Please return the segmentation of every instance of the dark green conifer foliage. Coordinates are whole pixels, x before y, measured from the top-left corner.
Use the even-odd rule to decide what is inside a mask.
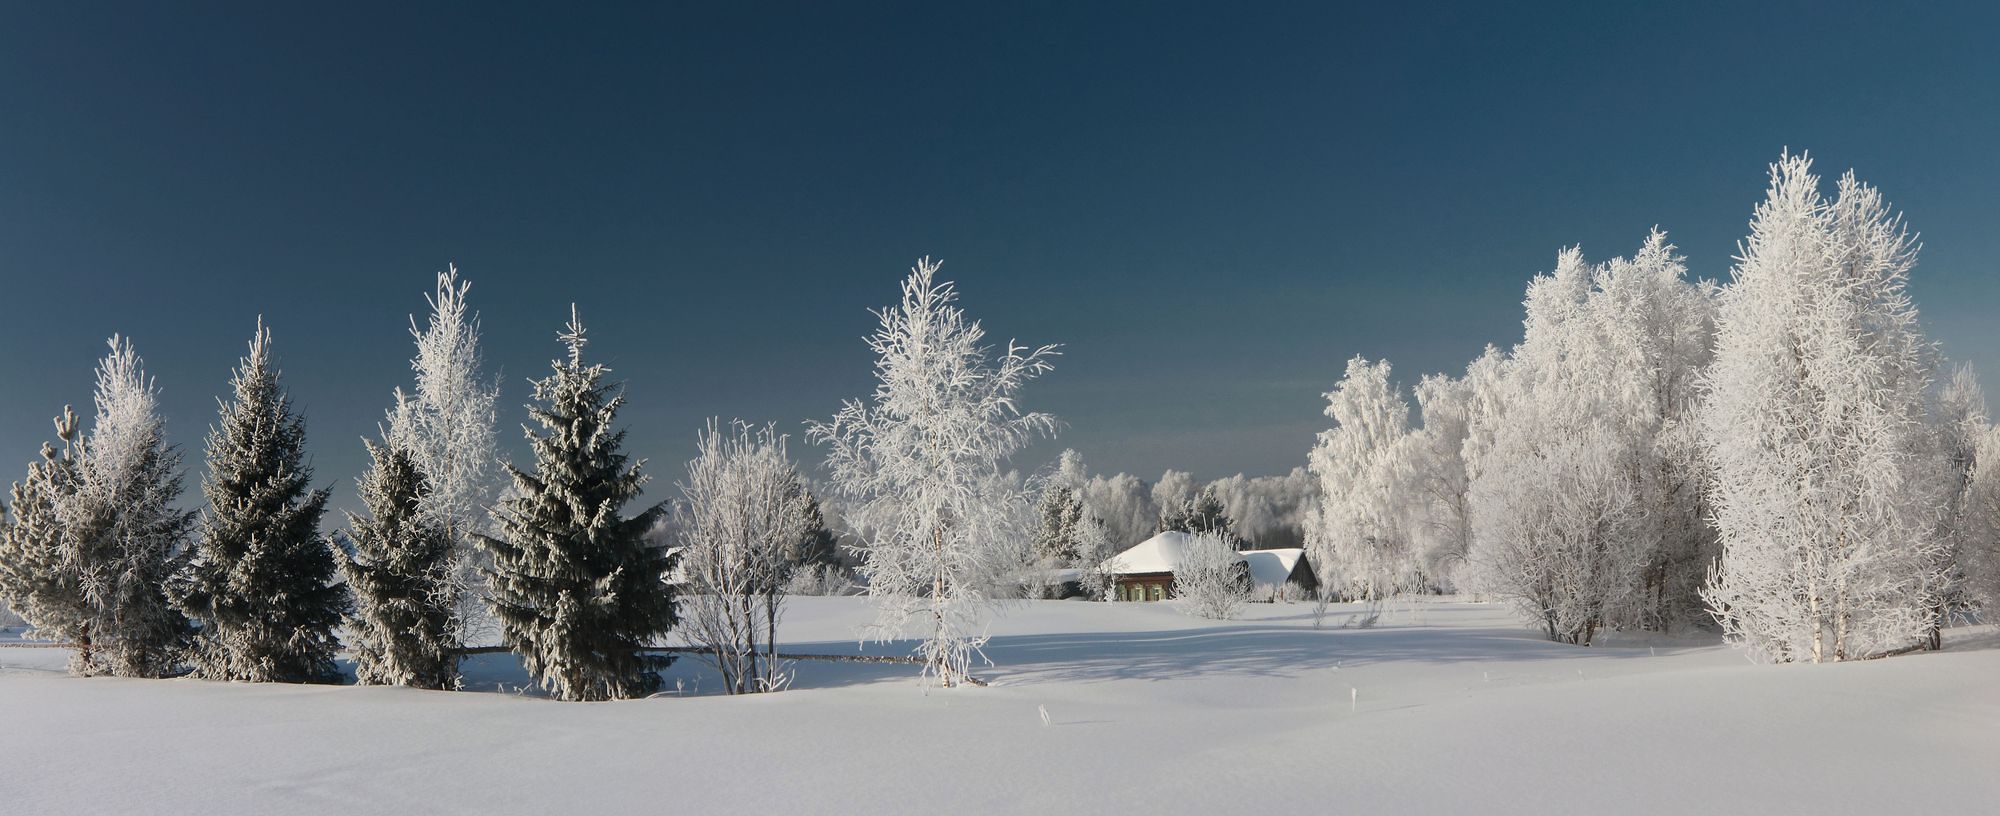
[[[356,601],[346,623],[357,679],[362,684],[402,685],[430,689],[458,689],[459,636],[455,613],[459,592],[453,580],[452,538],[444,527],[421,512],[427,482],[406,450],[365,440],[373,465],[357,486],[368,516],[349,513],[351,550],[339,564]]]
[[[581,362],[586,337],[573,309],[571,321],[561,336],[569,357],[553,362],[554,374],[535,383],[535,403],[528,408],[542,431],[527,430],[535,460],[533,474],[508,465],[518,493],[495,510],[501,525],[499,535],[478,537],[492,558],[490,606],[506,641],[545,690],[564,700],[605,700],[647,695],[660,687],[657,671],[670,662],[662,655],[641,651],[677,623],[675,599],[665,577],[671,563],[666,550],[648,543],[644,535],[664,510],[655,504],[629,518],[620,517],[621,508],[639,496],[646,478],[621,450],[624,434],[612,427],[623,400],[601,382],[606,367]]]
[[[312,470],[303,464],[304,423],[293,411],[270,360],[270,332],[260,323],[249,352],[232,376],[233,400],[224,404],[206,443],[209,473],[202,486],[209,506],[201,519],[189,580],[177,592],[178,603],[199,626],[189,659],[198,675],[213,679],[264,682],[335,682],[339,677],[333,660],[339,646],[333,632],[347,606],[346,587],[335,582],[335,550],[318,531],[328,492],[308,488]]]

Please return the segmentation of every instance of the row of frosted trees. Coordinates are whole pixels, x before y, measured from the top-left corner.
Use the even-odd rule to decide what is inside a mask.
[[[329,682],[339,679],[334,657],[345,646],[359,682],[453,689],[468,642],[498,637],[548,692],[561,699],[592,700],[644,696],[659,687],[663,637],[676,630],[718,668],[730,692],[771,690],[785,683],[775,645],[785,589],[800,567],[832,559],[833,538],[775,426],[710,423],[676,502],[634,506],[648,478],[626,454],[615,418],[625,399],[585,357],[586,333],[573,311],[550,375],[534,381],[529,468],[501,462],[493,442],[498,385],[481,374],[478,319],[467,310],[468,285],[453,270],[440,275],[428,324],[413,323],[415,386],[397,392],[378,439],[364,440],[373,463],[358,482],[362,510],[330,537],[320,531],[328,493],[311,487],[303,423],[279,382],[270,332],[260,322],[206,443],[202,510],[179,511],[181,453],[166,443],[155,390],[130,342],[117,337],[98,371],[95,418],[88,429],[68,410],[0,518],[0,597],[44,639],[74,645],[74,673],[154,677],[180,673],[238,681]],[[926,677],[949,686],[966,681],[979,641],[972,635],[994,589],[1024,564],[1031,514],[1024,481],[1002,466],[1024,443],[1055,430],[1055,418],[1018,409],[1020,386],[1049,369],[1056,347],[992,349],[927,258],[905,279],[901,303],[878,312],[876,392],[807,431],[828,448],[827,469],[858,547],[869,591],[880,601],[884,637],[915,623],[927,633],[919,653]],[[495,490],[502,469],[512,487]]]
[[[1321,435],[1309,461],[1321,489],[1306,535],[1330,587],[1357,600],[1382,601],[1403,593],[1458,589],[1509,600],[1552,640],[1586,644],[1605,630],[1663,630],[1718,624],[1730,641],[1767,660],[1816,662],[1860,658],[1918,645],[1936,646],[1949,615],[1995,586],[1995,532],[2000,500],[2000,444],[1969,368],[1946,377],[1942,355],[1922,334],[1906,286],[1917,244],[1875,189],[1846,174],[1829,197],[1803,154],[1773,164],[1768,191],[1726,286],[1693,280],[1663,233],[1655,231],[1632,257],[1592,264],[1572,247],[1527,288],[1523,341],[1507,352],[1490,347],[1460,377],[1426,376],[1415,388],[1419,425],[1386,363],[1354,359],[1327,400],[1335,426]]]

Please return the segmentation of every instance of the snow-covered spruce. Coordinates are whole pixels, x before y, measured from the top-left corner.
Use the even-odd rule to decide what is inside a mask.
[[[158,411],[158,394],[129,339],[115,336],[109,340],[110,352],[96,367],[95,413],[90,433],[80,441],[75,490],[61,506],[71,550],[66,568],[75,571],[90,613],[94,665],[90,670],[131,677],[158,677],[174,670],[191,628],[185,616],[170,604],[166,588],[184,567],[188,535],[197,514],[174,507],[181,495],[180,452],[165,443],[163,422]]]
[[[1786,155],[1772,166],[1767,197],[1757,208],[1749,237],[1721,299],[1714,363],[1707,373],[1702,440],[1713,466],[1714,519],[1724,547],[1705,596],[1729,640],[1761,658],[1783,662],[1845,660],[1912,646],[1929,632],[1947,561],[1937,524],[1948,481],[1946,464],[1929,437],[1927,395],[1938,355],[1922,334],[1905,285],[1916,260],[1916,245],[1898,217],[1888,211],[1878,191],[1844,174],[1833,199],[1825,199],[1806,155]]]
[[[406,452],[429,485],[420,503],[422,513],[444,529],[453,546],[457,626],[463,639],[482,640],[497,633],[484,604],[485,587],[479,579],[480,553],[471,536],[489,530],[488,506],[495,496],[499,462],[496,441],[498,382],[483,375],[479,318],[466,304],[471,282],[460,279],[455,265],[438,274],[434,293],[426,297],[432,313],[421,327],[412,315],[410,329],[417,350],[409,363],[416,379],[412,391],[396,390],[395,405],[387,416],[386,442]]]
[[[73,497],[78,479],[75,455],[79,420],[68,407],[55,421],[58,444],[43,443],[38,461],[31,463],[25,479],[12,483],[8,515],[0,532],[0,598],[30,625],[33,638],[77,644],[68,668],[74,673],[88,673],[97,663],[92,627],[94,617],[76,570],[71,568],[72,538],[67,534],[62,508]]]
[[[1036,524],[1031,543],[1030,575],[1041,597],[1054,597],[1061,571],[1068,570],[1084,594],[1095,599],[1110,598],[1116,575],[1105,568],[1105,562],[1119,551],[1112,541],[1105,524],[1084,499],[1089,479],[1080,454],[1067,448],[1059,457],[1051,472],[1037,479],[1033,488],[1042,495],[1037,503]]]
[[[422,511],[428,483],[408,451],[388,444],[365,440],[372,467],[356,484],[367,515],[348,513],[351,531],[340,567],[355,600],[345,625],[357,680],[364,684],[400,685],[434,689],[458,689],[459,640],[456,619],[458,584],[453,580],[454,558],[451,538],[438,518]]]
[[[991,599],[988,590],[1021,564],[1030,507],[1019,480],[1001,471],[1007,458],[1036,436],[1054,433],[1057,423],[1052,415],[1020,411],[1016,395],[1027,382],[1050,369],[1056,346],[1028,349],[1011,343],[997,359],[983,343],[984,330],[957,306],[954,285],[933,280],[939,265],[925,257],[903,283],[900,305],[877,312],[881,326],[867,341],[875,355],[878,383],[871,401],[849,400],[830,422],[810,424],[810,436],[830,446],[826,465],[864,547],[862,569],[881,612],[873,635],[887,640],[915,616],[930,630],[918,652],[925,663],[924,676],[951,687],[968,679],[972,657],[983,639],[974,634]]]
[[[208,507],[202,515],[187,582],[179,588],[177,603],[199,625],[189,657],[197,675],[212,679],[263,682],[334,682],[339,676],[333,660],[339,646],[333,632],[347,606],[346,586],[335,582],[335,549],[318,531],[328,491],[310,489],[311,469],[303,463],[304,422],[293,410],[271,359],[271,333],[260,321],[247,353],[230,379],[234,398],[224,404],[206,442],[209,473],[202,486]]]
[[[699,647],[722,676],[725,690],[733,694],[778,690],[784,683],[776,653],[776,636],[787,586],[814,531],[809,528],[812,510],[800,476],[786,452],[786,438],[769,425],[757,428],[735,421],[725,428],[712,421],[700,436],[697,457],[688,463],[688,477],[680,486],[684,501],[675,536],[679,546],[677,573],[682,577],[680,602],[681,634]]]
[[[490,558],[488,604],[506,644],[520,655],[528,672],[554,697],[565,700],[604,700],[643,696],[658,689],[666,657],[641,651],[676,624],[675,596],[666,578],[671,562],[666,550],[648,544],[646,534],[664,510],[657,504],[627,519],[621,508],[639,496],[646,478],[621,450],[624,432],[612,428],[624,396],[613,396],[602,380],[607,367],[584,363],[585,332],[573,309],[570,323],[560,335],[568,356],[552,363],[554,373],[533,383],[535,400],[528,410],[542,430],[523,428],[536,458],[532,474],[507,465],[519,493],[496,506],[498,532],[476,537]]]
[[[1244,542],[1233,529],[1233,523],[1213,485],[1203,487],[1190,498],[1178,502],[1162,504],[1161,513],[1155,532],[1179,531],[1199,535],[1212,535],[1225,541],[1233,548],[1240,548]]]

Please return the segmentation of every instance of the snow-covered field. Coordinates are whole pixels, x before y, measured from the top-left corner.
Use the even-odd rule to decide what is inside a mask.
[[[738,698],[714,695],[715,677],[689,658],[671,670],[683,691],[660,699],[591,704],[558,703],[511,692],[525,679],[510,657],[482,657],[468,667],[474,693],[66,677],[59,650],[0,648],[0,812],[12,814],[611,813],[1273,813],[1972,813],[2000,800],[2000,637],[1990,626],[1951,630],[1946,652],[1831,666],[1755,666],[1715,641],[1620,638],[1590,649],[1541,642],[1499,605],[1428,602],[1371,628],[1340,628],[1359,613],[1341,606],[1315,631],[1309,605],[1251,605],[1237,622],[1194,621],[1166,604],[1039,602],[1014,607],[992,624],[987,687],[921,692],[909,665],[800,662],[794,691]],[[851,654],[870,610],[857,598],[794,598],[781,633],[790,651]],[[902,646],[869,644],[869,653],[898,653]]]

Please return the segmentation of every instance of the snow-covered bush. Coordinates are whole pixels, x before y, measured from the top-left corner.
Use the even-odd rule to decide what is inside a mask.
[[[1174,571],[1173,588],[1182,612],[1197,617],[1218,620],[1232,619],[1250,598],[1251,582],[1247,567],[1230,542],[1219,536],[1211,534],[1195,534],[1188,539],[1181,561]]]
[[[680,486],[683,497],[681,518],[676,530],[683,589],[680,612],[683,635],[699,648],[721,675],[727,692],[735,694],[775,690],[781,685],[776,633],[798,551],[807,543],[809,508],[801,477],[786,452],[786,438],[769,425],[757,429],[738,421],[724,428],[712,420],[699,439],[697,457],[688,463],[688,477]]]
[[[974,634],[990,598],[989,590],[1022,564],[1031,507],[1018,478],[1002,471],[1005,460],[1034,437],[1052,433],[1058,424],[1051,415],[1020,411],[1018,393],[1026,383],[1050,369],[1056,346],[1028,349],[1011,343],[996,360],[984,342],[984,330],[957,306],[954,285],[934,282],[937,263],[922,259],[903,283],[900,305],[878,311],[881,326],[867,341],[876,358],[877,387],[870,401],[850,400],[829,422],[810,425],[811,437],[829,446],[827,466],[851,524],[863,543],[861,570],[881,611],[874,636],[889,639],[912,617],[920,617],[931,630],[919,651],[925,663],[924,675],[950,687],[968,678],[971,659],[982,639]]]
[[[798,596],[840,596],[854,594],[859,587],[846,569],[834,564],[806,564],[795,569],[785,584],[784,594]]]

